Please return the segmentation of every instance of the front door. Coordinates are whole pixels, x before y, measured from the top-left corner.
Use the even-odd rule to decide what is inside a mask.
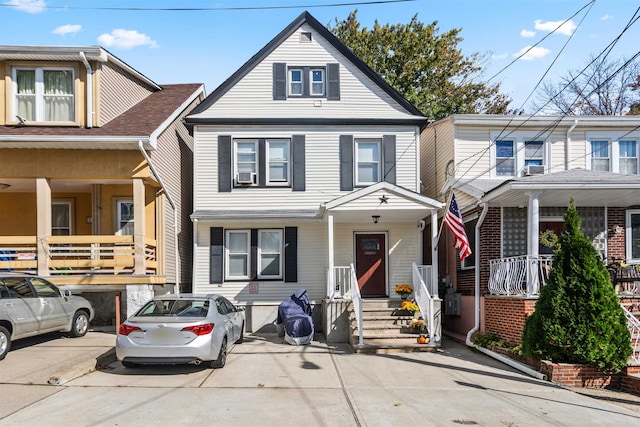
[[[539,221],[539,230],[540,234],[541,234],[548,230],[553,231],[558,238],[563,233],[564,221]],[[554,248],[548,247],[539,242],[539,255],[549,255],[553,253]]]
[[[386,235],[380,233],[356,234],[355,238],[356,254],[356,274],[361,295],[365,297],[382,296],[386,296]]]

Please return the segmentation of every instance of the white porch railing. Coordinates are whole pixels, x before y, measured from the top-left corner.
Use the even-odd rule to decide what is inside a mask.
[[[623,305],[621,305],[624,311],[627,320],[627,324],[629,331],[631,335],[631,345],[633,350],[631,358],[636,365],[640,365],[640,321]]]
[[[413,278],[413,286],[416,303],[418,304],[422,317],[426,321],[431,343],[439,343],[441,340],[441,301],[438,296],[437,283],[433,283],[432,276],[432,266],[417,265],[413,262],[412,266]]]
[[[351,298],[354,308],[354,313],[356,317],[356,321],[358,329],[359,338],[358,339],[358,346],[364,346],[363,325],[363,307],[362,298],[360,293],[355,269],[353,265],[354,264],[350,264],[350,278],[349,282],[351,287],[347,296]]]
[[[540,255],[536,257],[526,255],[522,256],[493,260],[489,260],[490,274],[488,285],[489,292],[494,295],[538,295],[542,287],[548,278],[551,268],[553,260],[553,255]]]

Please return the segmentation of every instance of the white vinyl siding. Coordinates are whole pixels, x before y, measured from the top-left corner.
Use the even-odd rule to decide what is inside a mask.
[[[350,64],[342,54],[329,44],[323,41],[311,27],[305,24],[295,32],[246,75],[208,109],[193,117],[238,118],[270,118],[293,117],[354,119],[371,118],[389,119],[416,118],[404,110],[399,104],[358,69]],[[288,70],[305,67],[324,66],[329,63],[340,63],[340,100],[336,101],[320,98],[317,103],[303,97],[289,98],[285,101],[273,102],[273,63],[286,63]],[[300,32],[314,32],[311,42],[300,43]]]
[[[257,206],[266,209],[276,202],[300,210],[318,210],[320,205],[344,194],[340,192],[339,159],[339,139],[341,134],[354,135],[355,139],[365,138],[380,139],[383,135],[392,134],[396,136],[397,163],[396,168],[396,185],[418,192],[417,184],[416,139],[416,127],[382,127],[378,130],[372,128],[356,127],[333,128],[329,130],[314,128],[290,128],[285,135],[281,130],[266,128],[245,129],[235,128],[222,128],[198,126],[196,153],[194,157],[196,172],[194,210],[255,210]],[[256,186],[249,186],[240,191],[225,193],[218,192],[218,183],[217,166],[218,162],[217,143],[218,135],[232,135],[234,140],[264,138],[268,141],[289,138],[293,135],[305,135],[305,164],[306,186],[305,191],[294,192],[288,187],[275,185],[267,191]],[[406,153],[403,157],[398,153]]]

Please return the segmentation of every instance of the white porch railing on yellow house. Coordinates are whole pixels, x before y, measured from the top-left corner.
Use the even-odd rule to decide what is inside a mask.
[[[133,275],[135,270],[136,252],[133,236],[84,235],[86,236],[50,236],[38,247],[36,236],[0,236],[0,270],[23,271],[27,270],[36,271],[38,267],[38,257],[44,257],[49,276],[90,275],[112,276],[117,275]],[[144,274],[156,274],[157,270],[156,247],[156,241],[152,239],[145,239],[144,252],[141,257],[144,261]]]
[[[488,286],[489,292],[494,295],[538,295],[542,287],[548,278],[553,262],[553,255],[540,255],[536,257],[526,255],[499,259],[489,261],[490,271]]]

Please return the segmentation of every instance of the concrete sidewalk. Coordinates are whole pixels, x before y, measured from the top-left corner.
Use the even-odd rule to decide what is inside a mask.
[[[15,374],[0,361],[3,396],[0,400],[0,425],[24,426],[43,419],[51,426],[67,426],[72,415],[75,426],[128,425],[166,423],[169,418],[173,425],[190,425],[198,420],[208,419],[218,425],[244,425],[278,426],[294,424],[313,426],[383,426],[394,425],[417,426],[441,425],[528,426],[552,425],[573,426],[607,425],[630,426],[640,425],[640,405],[627,394],[620,392],[616,398],[586,396],[527,376],[503,364],[454,341],[445,340],[441,351],[433,353],[354,354],[346,344],[330,346],[319,336],[308,346],[290,346],[275,334],[255,335],[247,334],[245,342],[234,347],[230,353],[225,368],[213,370],[202,366],[145,367],[126,369],[116,360],[104,368],[67,382],[66,375],[51,374],[41,367],[37,376]],[[21,366],[36,356],[52,366],[83,347],[95,366],[98,356],[107,361],[116,335],[91,331],[86,338],[53,340],[11,352],[12,362]],[[26,380],[42,381],[48,375],[60,377],[64,386],[18,386]],[[6,384],[5,374],[13,375],[14,382]],[[16,402],[21,396],[32,403]],[[72,414],[59,408],[70,408]]]

